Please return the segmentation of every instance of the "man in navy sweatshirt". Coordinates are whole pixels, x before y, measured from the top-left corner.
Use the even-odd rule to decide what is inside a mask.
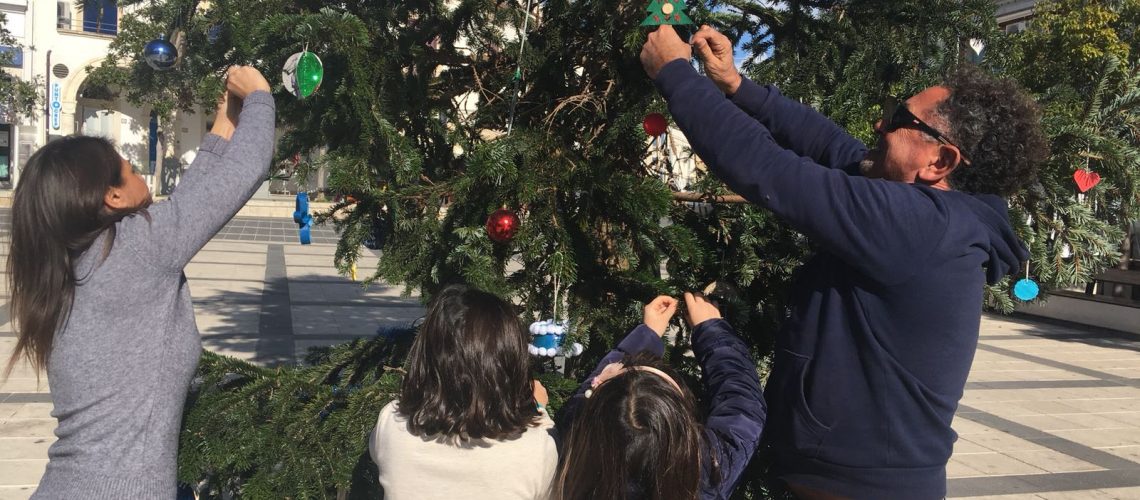
[[[1034,181],[1036,165],[1046,153],[1035,104],[1010,84],[996,81],[975,70],[958,73],[942,85],[925,90],[888,113],[875,125],[879,143],[871,150],[815,111],[782,96],[775,87],[758,85],[736,74],[729,39],[705,26],[688,45],[667,25],[650,34],[640,58],[698,156],[734,191],[777,214],[816,243],[822,250],[798,271],[791,298],[791,314],[777,338],[773,368],[764,393],[770,409],[763,438],[774,458],[774,471],[800,498],[942,499],[946,492],[945,468],[956,439],[951,423],[971,366],[978,338],[985,283],[994,283],[1019,267],[1029,255],[1010,227],[1004,197]],[[709,78],[698,75],[689,61],[696,46]]]

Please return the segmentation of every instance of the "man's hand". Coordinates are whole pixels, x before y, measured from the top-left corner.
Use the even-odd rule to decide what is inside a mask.
[[[663,336],[668,325],[677,308],[677,300],[671,297],[662,295],[657,297],[644,307],[644,318],[643,322],[659,336]]]
[[[226,85],[227,90],[240,99],[244,99],[250,94],[256,91],[270,91],[270,86],[264,76],[255,68],[251,66],[232,66],[227,70]]]
[[[701,294],[697,293],[685,292],[684,297],[686,305],[686,320],[690,327],[695,327],[705,321],[722,317],[718,308]]]
[[[688,61],[692,56],[692,47],[683,41],[671,25],[661,25],[658,29],[648,35],[648,39],[644,45],[640,55],[641,61],[645,70],[651,79],[655,79],[661,68],[674,60],[681,59]]]
[[[734,95],[741,85],[742,79],[735,65],[733,54],[733,44],[725,35],[706,25],[702,25],[701,29],[692,38],[692,44],[703,63],[706,75],[727,95]]]

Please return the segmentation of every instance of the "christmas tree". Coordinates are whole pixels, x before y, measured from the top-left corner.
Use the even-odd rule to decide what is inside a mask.
[[[302,101],[277,87],[282,138],[277,152],[299,179],[327,167],[331,192],[352,196],[323,217],[341,231],[336,264],[347,275],[367,239],[379,243],[383,256],[374,279],[398,284],[429,297],[447,283],[462,281],[514,298],[528,319],[570,319],[574,339],[588,345],[568,380],[545,374],[554,399],[574,386],[575,369],[589,365],[640,319],[640,307],[658,293],[675,294],[717,282],[731,319],[764,359],[783,316],[791,273],[810,251],[809,241],[762,210],[735,200],[716,179],[679,175],[685,153],[674,133],[665,145],[642,130],[646,115],[667,111],[637,59],[648,29],[640,26],[648,5],[642,1],[550,0],[541,3],[414,0],[403,2],[272,0],[123,1],[139,8],[122,19],[112,55],[91,77],[123,88],[131,99],[164,115],[210,106],[221,87],[220,72],[231,63],[255,64],[267,75],[278,75],[287,57],[308,48],[324,62],[324,80],[317,92]],[[988,69],[1028,80],[1031,42],[1068,36],[1047,22],[1037,35],[1006,36],[998,31],[991,2],[937,0],[763,1],[690,2],[687,14],[708,21],[738,41],[747,73],[819,109],[865,141],[886,95],[906,96],[938,81],[963,60],[967,39],[984,40]],[[382,367],[400,364],[399,343],[385,338],[339,347],[312,359],[312,367],[271,371],[209,356],[200,369],[205,381],[188,410],[179,470],[184,481],[206,479],[213,490],[254,491],[278,498],[371,494],[363,440],[379,407],[392,398],[399,378]],[[1115,59],[1097,59],[1032,88],[1040,93],[1054,152],[1034,189],[1012,200],[1012,217],[1033,250],[1031,273],[1048,289],[1074,286],[1118,260],[1122,225],[1137,215],[1137,74],[1134,54],[1118,50]],[[181,42],[182,60],[174,70],[158,73],[137,61],[143,45],[161,33]],[[520,217],[514,238],[490,238],[488,216],[504,208]],[[1103,176],[1099,186],[1078,198],[1072,175],[1085,166]],[[991,289],[990,306],[1009,311],[1014,303],[1005,287]]]

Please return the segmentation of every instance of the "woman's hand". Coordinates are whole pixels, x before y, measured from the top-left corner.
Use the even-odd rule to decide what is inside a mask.
[[[676,299],[665,295],[657,297],[645,306],[643,322],[659,336],[663,336],[668,325],[677,308],[678,303]]]
[[[226,140],[230,140],[236,128],[242,105],[241,99],[234,96],[227,89],[222,95],[218,102],[218,107],[216,111],[214,123],[211,129],[211,133],[219,136]]]
[[[261,73],[255,68],[251,66],[232,66],[227,70],[226,83],[227,90],[239,99],[244,99],[250,94],[256,91],[270,92],[270,85]]]

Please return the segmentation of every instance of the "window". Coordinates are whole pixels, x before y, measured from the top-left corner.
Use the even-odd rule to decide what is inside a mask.
[[[57,2],[57,28],[62,29],[70,29],[72,21],[72,5],[70,0]]]
[[[83,31],[93,33],[113,35],[117,34],[118,11],[117,0],[87,0],[83,7]]]
[[[25,14],[21,12],[20,13],[7,11],[2,11],[5,18],[4,28],[14,37],[19,38],[23,38],[25,35]]]
[[[1011,34],[1015,34],[1020,33],[1026,30],[1029,26],[1029,20],[1023,20],[1021,21],[1015,22],[1005,25],[1003,30],[1007,33]]]

